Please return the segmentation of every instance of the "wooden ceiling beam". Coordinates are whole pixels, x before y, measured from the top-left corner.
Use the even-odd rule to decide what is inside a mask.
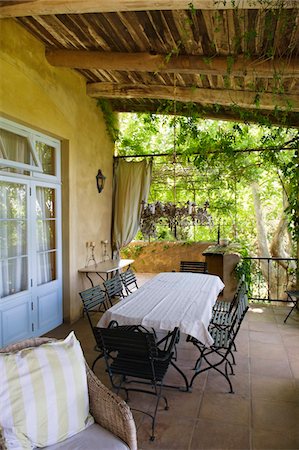
[[[288,110],[290,107],[292,112],[299,112],[299,96],[296,94],[291,94],[284,95],[280,94],[245,91],[222,90],[201,88],[192,88],[177,87],[160,85],[128,84],[101,82],[96,83],[91,83],[87,85],[87,94],[92,97],[97,98],[108,98],[131,99],[145,98],[169,100],[174,100],[186,103],[189,102],[199,103],[204,106],[217,104],[222,106],[231,107],[234,105],[241,108],[254,109],[258,108],[271,111],[278,108],[282,110]]]
[[[263,60],[252,59],[239,57],[234,61],[230,58],[220,56],[212,58],[207,58],[202,56],[184,55],[172,56],[169,60],[166,55],[146,53],[147,52],[135,53],[106,52],[78,50],[50,50],[46,52],[46,58],[51,65],[61,67],[67,67],[77,69],[89,69],[108,70],[129,71],[191,74],[222,75],[246,76],[251,74],[260,77],[271,77],[276,74],[284,78],[291,78],[299,76],[299,58],[294,58],[291,60],[282,58]]]
[[[165,10],[186,10],[190,9],[190,2],[187,0],[159,0],[155,1],[149,0],[29,0],[15,3],[9,0],[0,2],[0,18],[46,15],[65,14],[74,14],[95,13],[136,11]],[[296,8],[296,0],[273,0],[269,2],[263,2],[260,0],[223,0],[219,1],[211,0],[192,0],[192,8],[196,9],[211,10],[244,9],[257,9],[280,8],[283,4],[283,9]]]

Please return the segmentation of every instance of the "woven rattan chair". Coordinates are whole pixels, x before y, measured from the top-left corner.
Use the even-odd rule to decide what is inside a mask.
[[[132,270],[133,269],[128,269],[120,274],[121,280],[125,288],[126,292],[127,296],[128,295],[138,288],[137,280],[135,274]]]
[[[94,418],[96,423],[106,429],[126,443],[131,450],[137,450],[137,440],[135,423],[129,406],[119,397],[102,384],[100,380],[96,377],[87,364],[86,365],[87,379],[89,395],[89,402],[90,412]],[[0,349],[0,352],[15,352],[28,347],[35,347],[53,340],[48,338],[37,338],[26,340]],[[0,448],[6,449],[4,442],[1,442],[1,435],[0,437]],[[99,449],[101,449],[101,443],[99,442]]]
[[[180,264],[180,272],[184,272],[201,273],[207,273],[207,264],[206,262],[198,261],[181,261]]]

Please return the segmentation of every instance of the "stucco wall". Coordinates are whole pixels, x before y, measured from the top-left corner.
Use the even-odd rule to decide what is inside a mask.
[[[102,114],[95,101],[87,96],[84,77],[69,69],[55,68],[46,63],[44,46],[24,29],[12,20],[8,19],[0,22],[1,29],[0,36],[1,51],[0,56],[0,107],[2,114],[6,117],[57,138],[62,141],[62,185],[63,207],[63,258],[64,316],[66,320],[74,321],[78,316],[81,308],[78,292],[89,285],[76,271],[85,265],[86,255],[86,241],[96,241],[96,259],[101,259],[101,240],[110,240],[112,184],[112,158],[114,146],[107,134]],[[95,176],[100,167],[107,178],[104,191],[99,195],[96,189]]]
[[[156,273],[175,270],[175,271],[179,271],[180,261],[205,261],[205,257],[201,254],[206,248],[212,244],[211,242],[198,242],[194,243],[182,242],[176,242],[158,241],[149,243],[141,241],[134,241],[121,251],[122,257],[135,260],[133,268],[136,272],[145,273]]]

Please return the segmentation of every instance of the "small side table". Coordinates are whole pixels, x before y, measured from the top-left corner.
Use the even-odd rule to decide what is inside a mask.
[[[289,290],[291,291],[286,291],[288,298],[290,302],[293,302],[293,305],[290,311],[286,317],[284,321],[284,323],[285,323],[290,315],[294,309],[296,307],[297,307],[299,299],[299,290]]]

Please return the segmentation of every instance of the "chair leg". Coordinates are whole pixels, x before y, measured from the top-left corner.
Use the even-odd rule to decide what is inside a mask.
[[[231,382],[229,378],[229,376],[227,372],[227,365],[229,365],[232,371],[232,366],[230,362],[227,359],[227,355],[222,355],[218,352],[216,352],[219,356],[222,356],[222,359],[216,364],[212,364],[207,358],[208,355],[215,353],[215,352],[209,351],[206,355],[205,355],[203,351],[200,358],[199,357],[200,362],[203,358],[209,366],[202,369],[196,371],[196,372],[191,379],[190,383],[189,384],[189,388],[191,388],[195,379],[199,374],[204,372],[210,369],[213,369],[225,377],[229,385],[230,389],[230,393],[234,393]],[[225,361],[225,372],[221,371],[218,367]]]
[[[284,320],[284,322],[285,324],[287,320],[294,309],[297,305],[297,301],[295,301],[292,299],[290,300],[294,303],[293,306]]]
[[[98,360],[104,357],[104,355],[102,352],[94,361],[91,368],[93,372],[94,370],[95,364],[96,364]]]

